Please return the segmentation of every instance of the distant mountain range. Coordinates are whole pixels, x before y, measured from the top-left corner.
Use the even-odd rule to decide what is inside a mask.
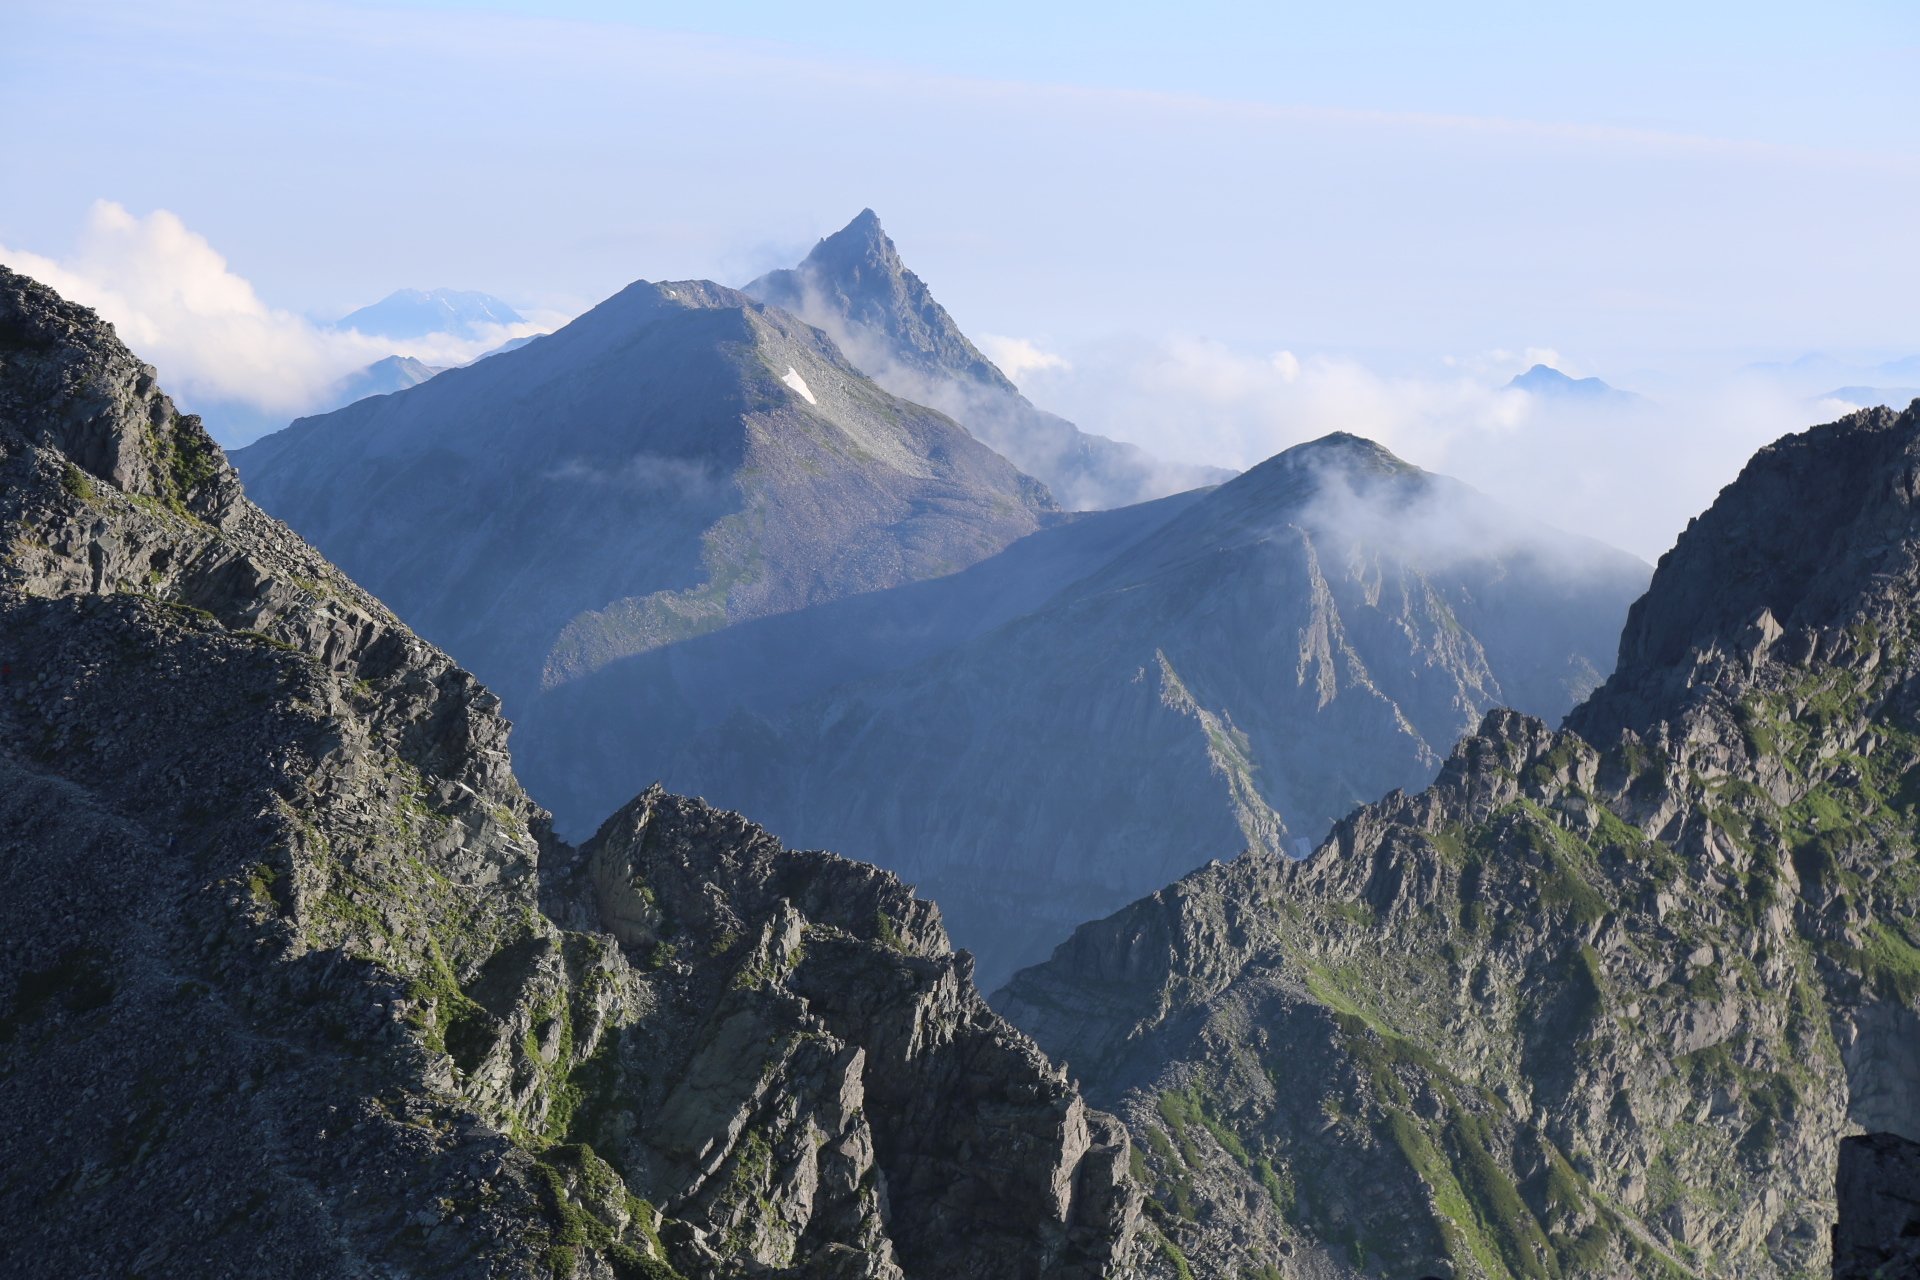
[[[604,664],[741,621],[953,572],[1062,517],[1047,491],[940,414],[894,397],[869,381],[818,331],[737,291],[698,281],[633,285],[556,333],[405,390],[304,420],[233,454],[252,496],[353,572],[424,635],[450,648],[512,703],[589,673]]]
[[[1745,366],[1741,372],[1760,375],[1784,385],[1798,395],[1814,396],[1823,387],[1839,384],[1856,387],[1891,386],[1910,386],[1920,381],[1920,355],[1869,365],[1848,362],[1815,352],[1789,362],[1759,362]]]
[[[922,662],[827,690],[776,716],[743,709],[695,741],[661,776],[668,785],[747,812],[796,845],[834,848],[889,868],[941,901],[956,940],[976,951],[987,990],[1021,964],[1037,961],[1079,921],[1100,916],[1205,861],[1251,848],[1300,856],[1364,798],[1429,782],[1451,743],[1496,704],[1558,719],[1606,675],[1627,605],[1644,589],[1650,568],[1632,556],[1524,519],[1461,484],[1406,464],[1372,442],[1340,434],[1287,451],[1223,486],[1195,497],[1038,607]],[[593,731],[527,747],[532,780],[604,770],[615,717],[577,697],[563,723]]]
[[[373,363],[347,376],[332,389],[324,411],[342,407],[369,396],[389,394],[416,386],[443,371],[441,367],[429,366],[409,356],[394,355]]]
[[[413,339],[444,333],[470,338],[481,336],[487,327],[523,323],[525,318],[507,304],[487,294],[474,291],[400,289],[374,304],[357,310],[332,323],[333,328],[397,340]]]
[[[1015,385],[965,336],[919,278],[907,268],[873,211],[867,208],[839,232],[820,241],[797,268],[767,273],[743,287],[749,295],[779,306],[826,331],[861,369],[893,394],[943,410],[1026,473],[1045,482],[1064,506],[1076,510],[1113,508],[1231,479],[1232,470],[1160,460],[1135,446],[1082,431],[1068,421],[1031,405]]]
[[[1891,387],[1843,386],[1825,393],[1817,398],[1821,400],[1834,400],[1859,407],[1885,406],[1896,409],[1903,409],[1916,399],[1920,399],[1920,387]]]
[[[1495,702],[1557,716],[1605,674],[1620,620],[1648,570],[1631,556],[1518,519],[1474,492],[1347,435],[1299,447],[1220,487],[1077,516],[951,419],[878,387],[824,334],[779,307],[709,282],[638,283],[554,334],[415,386],[298,423],[233,455],[251,493],[505,698],[528,786],[574,835],[656,779],[754,814],[787,840],[874,860],[935,890],[990,982],[1042,954],[1070,928],[1212,857],[1254,847],[1299,854],[1349,808],[1391,787],[1424,784],[1452,740]],[[908,275],[870,217],[825,246],[822,262],[860,242],[888,269],[860,312],[862,342],[890,333],[930,371],[998,376]]]
[[[1597,377],[1575,379],[1548,365],[1536,364],[1524,373],[1512,378],[1506,387],[1553,399],[1609,404],[1622,407],[1646,402],[1642,396],[1614,388]]]

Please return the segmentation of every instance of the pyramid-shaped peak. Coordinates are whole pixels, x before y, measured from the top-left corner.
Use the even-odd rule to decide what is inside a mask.
[[[839,231],[820,240],[802,263],[802,271],[810,268],[830,272],[872,264],[891,274],[901,274],[906,270],[894,244],[885,232],[877,216],[871,208],[865,208]]]

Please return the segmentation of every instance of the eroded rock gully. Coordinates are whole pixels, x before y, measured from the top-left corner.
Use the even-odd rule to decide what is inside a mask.
[[[18,1276],[539,1276],[1098,1277],[1129,1271],[1138,1201],[1126,1134],[981,1001],[932,908],[884,873],[822,853],[791,853],[739,817],[654,791],[634,800],[578,852],[559,843],[513,778],[495,698],[244,495],[220,450],[92,313],[0,268],[0,1018],[0,1259]]]

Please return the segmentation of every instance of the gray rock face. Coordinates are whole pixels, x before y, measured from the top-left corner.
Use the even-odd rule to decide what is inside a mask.
[[[609,662],[739,621],[957,571],[1058,516],[1050,495],[944,417],[886,394],[853,368],[821,333],[738,292],[702,282],[641,283],[625,290],[556,333],[408,389],[299,422],[234,454],[251,494],[435,642],[451,649],[511,702],[587,674]]]
[[[590,1277],[595,1280],[731,1277],[1120,1277],[1131,1267],[1137,1193],[1125,1134],[980,1001],[930,906],[883,872],[822,854],[792,854],[738,818],[652,791],[618,814],[583,852],[556,841],[511,774],[496,699],[285,527],[248,502],[221,452],[94,315],[0,268],[0,1170],[0,1269],[9,1275]]]
[[[696,742],[663,776],[673,786],[752,813],[792,843],[842,849],[893,869],[940,901],[959,940],[979,954],[988,986],[1043,955],[1079,921],[1102,914],[1205,861],[1249,848],[1298,856],[1366,798],[1430,780],[1450,743],[1503,702],[1558,717],[1595,684],[1628,603],[1645,583],[1645,567],[1631,556],[1515,518],[1458,483],[1423,472],[1356,437],[1336,436],[1286,452],[1202,498],[1037,609],[920,664],[832,689],[776,717],[739,714]]]
[[[796,269],[773,271],[744,286],[745,293],[790,311],[829,333],[859,366],[890,392],[943,410],[1026,473],[1042,479],[1068,509],[1102,509],[1132,504],[1230,479],[1234,473],[1220,468],[1167,462],[1129,444],[1086,433],[1064,419],[1034,407],[1004,374],[969,341],[917,276],[907,268],[870,208],[839,232],[822,240]]]
[[[1920,1144],[1888,1133],[1870,1133],[1841,1140],[1836,1187],[1837,1220],[1833,1229],[1833,1280],[1913,1280],[1920,1275]]]
[[[1910,779],[1919,765],[1920,514],[1909,479],[1920,456],[1920,414],[1871,411],[1785,439],[1761,452],[1662,562],[1627,628],[1615,676],[1568,721],[1592,737],[1500,710],[1457,747],[1434,786],[1360,809],[1305,863],[1256,854],[1197,873],[1076,934],[1048,963],[1020,974],[995,1002],[1131,1126],[1154,1188],[1150,1215],[1199,1272],[1264,1267],[1291,1274],[1626,1275],[1804,1276],[1826,1272],[1839,1142],[1854,1125],[1914,1136],[1920,1120],[1920,1065],[1912,1051],[1920,993],[1920,886]]]

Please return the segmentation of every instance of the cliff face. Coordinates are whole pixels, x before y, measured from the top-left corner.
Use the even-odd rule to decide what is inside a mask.
[[[995,1001],[1134,1130],[1159,1229],[1202,1270],[1333,1274],[1813,1276],[1827,1272],[1837,1147],[1849,1125],[1920,1138],[1920,865],[1913,859],[1920,738],[1916,602],[1920,597],[1920,415],[1872,411],[1790,437],[1762,451],[1662,561],[1624,636],[1617,673],[1562,729],[1503,710],[1457,747],[1433,787],[1359,809],[1303,864],[1257,854],[1206,869],[1078,933],[1046,964],[1020,974]]]
[[[919,277],[907,267],[870,208],[832,236],[825,237],[796,268],[772,271],[743,287],[745,293],[786,310],[825,330],[868,376],[898,396],[940,408],[1024,472],[1043,480],[1069,510],[1108,509],[1230,480],[1230,469],[1163,461],[1130,444],[1085,432],[1063,418],[1035,407],[961,330]]]
[[[653,792],[633,802],[581,852],[559,843],[512,777],[495,698],[245,495],[220,450],[94,315],[0,268],[0,1118],[0,1255],[9,1274],[601,1276],[1105,1276],[1126,1270],[1136,1200],[1125,1134],[978,999],[933,910],[883,873],[823,854],[791,854],[738,818]]]
[[[670,785],[752,813],[791,842],[845,850],[895,870],[941,902],[957,938],[980,955],[989,986],[1037,959],[1073,929],[1209,859],[1253,847],[1289,856],[1304,852],[1357,803],[1432,779],[1451,743],[1503,702],[1557,718],[1597,683],[1630,600],[1645,585],[1645,566],[1627,554],[1518,519],[1466,487],[1411,466],[1371,442],[1340,434],[1294,448],[1209,493],[1030,612],[921,663],[831,689],[776,716],[737,715],[694,743],[664,775]]]
[[[854,368],[825,336],[778,309],[705,281],[634,284],[553,334],[409,389],[303,420],[234,454],[251,494],[434,642],[451,650],[518,709],[540,689],[558,687],[618,660],[749,619],[954,572],[1059,517],[1052,496],[943,415],[889,395]]]

